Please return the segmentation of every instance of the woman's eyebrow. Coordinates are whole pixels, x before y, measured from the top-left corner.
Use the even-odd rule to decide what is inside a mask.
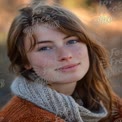
[[[45,40],[37,42],[37,44],[48,43],[53,43],[53,41],[49,40]]]
[[[53,41],[49,40],[43,40],[38,42],[37,43],[37,44],[48,43],[53,43]],[[73,37],[73,35],[67,35],[69,36],[65,36],[63,39],[63,40],[69,38],[69,37]]]
[[[70,37],[73,37],[73,35],[68,35],[62,39],[66,39]]]

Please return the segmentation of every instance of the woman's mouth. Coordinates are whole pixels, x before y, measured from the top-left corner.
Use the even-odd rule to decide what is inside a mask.
[[[78,64],[72,64],[61,67],[55,70],[58,70],[64,72],[71,71],[75,71],[78,67],[80,64],[81,63],[76,63]]]

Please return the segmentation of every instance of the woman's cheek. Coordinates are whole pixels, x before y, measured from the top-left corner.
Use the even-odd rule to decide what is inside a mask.
[[[48,57],[43,56],[38,53],[29,57],[30,62],[33,66],[40,67],[44,67],[49,64],[47,63],[49,62],[47,58]]]
[[[75,48],[72,50],[72,52],[74,56],[79,56],[77,57],[82,56],[82,52],[83,52],[81,48],[79,47]]]

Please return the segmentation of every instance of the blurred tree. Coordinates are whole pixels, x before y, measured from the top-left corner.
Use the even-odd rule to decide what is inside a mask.
[[[36,4],[41,2],[43,4],[47,2],[47,0],[31,0],[32,4]]]
[[[46,3],[51,4],[61,4],[61,0],[32,0],[32,3],[35,4],[42,2],[40,3],[44,4]]]
[[[97,0],[84,0],[85,5],[88,6],[93,6],[99,3],[99,1]]]
[[[54,3],[60,5],[61,5],[61,0],[54,0]]]
[[[120,16],[122,13],[122,0],[99,0],[100,5],[105,6],[107,9],[111,14],[112,15],[116,17],[122,17],[122,16]]]

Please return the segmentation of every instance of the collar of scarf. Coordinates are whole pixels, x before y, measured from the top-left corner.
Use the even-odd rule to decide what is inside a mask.
[[[56,91],[48,87],[45,81],[40,79],[38,79],[33,82],[29,81],[23,77],[22,76],[18,76],[13,82],[11,86],[11,89],[14,94],[26,100],[31,102],[39,107],[44,109],[55,114],[55,115],[60,117],[66,121],[67,122],[97,122],[101,119],[107,115],[107,111],[105,107],[104,107],[102,103],[100,103],[100,107],[99,111],[96,112],[98,113],[89,110],[84,107],[83,106],[78,104],[71,96],[67,96],[63,94],[59,93]]]

